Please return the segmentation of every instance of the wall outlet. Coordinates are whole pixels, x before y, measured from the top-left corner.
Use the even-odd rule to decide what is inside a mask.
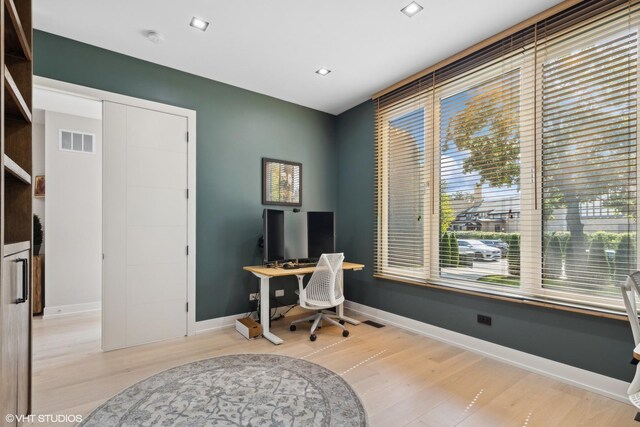
[[[279,290],[275,290],[275,297],[280,297],[284,296],[284,289],[277,289]]]
[[[250,293],[249,296],[249,301],[258,301],[260,298],[260,293]]]
[[[492,322],[492,318],[489,316],[477,314],[477,322],[484,325],[491,326]]]

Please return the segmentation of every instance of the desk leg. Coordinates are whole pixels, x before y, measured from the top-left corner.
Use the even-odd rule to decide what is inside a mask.
[[[269,277],[260,277],[260,317],[262,325],[263,331],[263,337],[267,339],[273,343],[277,345],[283,343],[283,340],[277,336],[271,333],[269,329],[270,325],[270,309],[269,286]]]
[[[344,320],[347,323],[354,325],[359,325],[361,322],[355,319],[345,316],[344,315],[344,308],[343,304],[340,304],[337,308],[337,313],[336,311],[337,316],[340,320]]]
[[[355,319],[348,317],[344,316],[344,304],[340,304],[336,309],[336,313],[339,319],[353,325],[359,325],[361,322]],[[344,272],[342,269],[341,274],[341,285],[343,294],[344,296]]]

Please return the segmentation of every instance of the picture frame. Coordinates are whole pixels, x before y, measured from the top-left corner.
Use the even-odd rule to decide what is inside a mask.
[[[262,158],[262,205],[274,205],[302,207],[302,163],[268,158]]]
[[[40,176],[35,176],[34,183],[34,197],[45,197],[45,176],[43,175],[38,175]]]

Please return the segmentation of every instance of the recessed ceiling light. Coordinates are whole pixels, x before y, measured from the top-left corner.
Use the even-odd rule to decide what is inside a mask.
[[[209,25],[209,22],[208,22],[196,17],[193,17],[190,23],[190,26],[205,32]]]
[[[164,41],[164,35],[156,31],[151,30],[146,33],[146,37],[152,42],[157,44],[163,41]]]
[[[332,72],[330,70],[326,68],[321,68],[316,71],[316,74],[318,74],[322,76],[325,76]]]
[[[423,10],[423,7],[414,1],[409,4],[402,9],[401,10],[402,13],[409,17],[412,17],[418,13]]]

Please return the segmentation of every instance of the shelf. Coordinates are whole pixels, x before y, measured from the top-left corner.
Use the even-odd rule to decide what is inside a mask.
[[[29,123],[31,123],[32,119],[31,112],[9,70],[5,65],[5,85],[6,93],[10,96],[4,100],[9,102],[9,97],[12,102],[5,103],[5,112],[12,115],[21,117]]]
[[[10,255],[30,249],[31,245],[31,241],[21,241],[17,242],[6,242],[4,246],[4,256]]]
[[[23,57],[28,61],[32,61],[32,54],[30,45],[23,27],[15,4],[13,0],[5,0],[6,11],[11,21],[15,33],[13,35],[8,28],[5,34],[6,45],[5,49],[8,54],[18,54]],[[8,48],[13,47],[13,50]]]
[[[8,172],[20,181],[27,185],[31,185],[31,176],[23,169],[9,157],[4,153],[4,166],[6,171]]]

